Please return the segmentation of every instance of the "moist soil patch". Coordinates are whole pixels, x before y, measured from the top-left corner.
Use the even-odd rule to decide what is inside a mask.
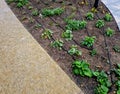
[[[120,46],[120,32],[118,28],[114,18],[111,22],[105,22],[105,26],[103,28],[99,29],[95,27],[95,24],[98,19],[102,19],[106,15],[104,14],[109,12],[109,11],[101,1],[99,5],[98,12],[93,14],[95,15],[94,20],[90,21],[86,20],[85,15],[86,15],[86,13],[90,11],[94,3],[94,0],[86,0],[88,3],[88,5],[83,5],[81,4],[82,0],[66,0],[63,2],[62,1],[53,2],[49,0],[29,0],[29,3],[21,8],[17,8],[15,3],[11,3],[9,4],[12,10],[15,14],[17,17],[25,27],[37,41],[47,52],[58,64],[74,82],[82,89],[85,94],[94,94],[94,90],[97,85],[96,79],[92,78],[77,76],[72,73],[72,62],[77,59],[82,60],[87,60],[90,64],[90,68],[94,70],[99,69],[99,70],[103,70],[109,74],[109,78],[112,82],[115,78],[113,74],[111,74],[111,69],[114,68],[114,67],[116,63],[120,63],[120,53],[118,53],[114,52],[113,48],[114,44]],[[73,38],[71,41],[67,41],[63,38],[61,36],[62,32],[64,32],[66,23],[65,23],[64,19],[73,14],[73,18],[77,20],[85,20],[87,21],[87,25],[85,29],[74,31],[73,32]],[[43,18],[41,15],[35,16],[32,15],[32,11],[37,8],[41,14],[41,9],[46,8],[55,8],[59,7],[64,7],[65,9],[64,13],[58,16],[46,17]],[[96,40],[94,46],[93,46],[97,51],[97,55],[96,55],[92,57],[89,53],[91,49],[89,49],[81,45],[80,43],[84,38],[86,36],[96,36]],[[78,49],[82,51],[82,55],[80,56],[73,56],[69,55],[67,51],[68,51],[71,45],[73,45],[73,44],[78,46]],[[57,49],[50,46],[51,42],[55,40],[60,39],[64,41],[64,45],[62,49],[62,50]],[[45,29],[49,29],[53,31],[52,39],[43,39],[41,36],[43,32]],[[111,37],[106,37],[104,34],[104,30],[108,27],[109,27],[115,30],[115,34]],[[110,89],[109,94],[114,94],[115,89],[113,85],[113,88]],[[37,26],[38,24],[42,26],[38,27]],[[30,10],[29,7],[33,7]]]

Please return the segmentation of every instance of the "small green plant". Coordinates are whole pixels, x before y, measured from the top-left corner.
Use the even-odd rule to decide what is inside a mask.
[[[116,76],[120,78],[120,64],[117,64],[117,68],[114,69],[114,71],[116,75]]]
[[[114,47],[113,45],[113,50],[116,52],[120,53],[120,46],[116,45]]]
[[[95,56],[97,54],[97,50],[94,49],[90,51],[90,55],[93,56]]]
[[[55,40],[55,41],[51,43],[51,46],[55,48],[57,48],[61,50],[63,46],[64,42],[61,40]]]
[[[116,83],[115,81],[116,88],[117,86],[116,94],[120,94],[120,64],[117,64],[116,68],[113,70],[117,78]]]
[[[33,27],[36,29],[40,28],[41,26],[41,24],[37,24]]]
[[[42,15],[45,17],[50,16],[59,15],[63,13],[65,11],[61,8],[57,8],[53,9],[43,9],[42,11]]]
[[[15,0],[7,0],[5,1],[9,4],[13,2]]]
[[[110,13],[106,13],[105,18],[104,16],[104,20],[110,22],[112,19],[112,15],[111,17]]]
[[[30,10],[33,9],[33,6],[28,6],[29,11]]]
[[[120,94],[120,80],[119,80],[114,84],[118,87],[117,88],[116,94]]]
[[[105,35],[109,37],[113,36],[114,32],[114,30],[108,27],[105,32]]]
[[[41,36],[42,38],[47,39],[45,38],[51,39],[53,32],[51,30],[47,29],[45,30],[44,30]]]
[[[73,45],[69,48],[71,49],[67,52],[71,55],[76,55],[77,56],[82,55],[82,52],[81,51],[77,49],[77,45]]]
[[[111,83],[108,78],[107,74],[103,71],[99,72],[98,71],[96,76],[97,78],[97,82],[99,83],[97,87],[95,89],[95,94],[107,94],[109,90],[109,88],[111,85]],[[95,76],[95,75],[94,74],[94,76]]]
[[[34,9],[32,12],[33,17],[34,16],[38,16],[39,14],[39,13],[38,9]]]
[[[103,20],[99,20],[97,21],[95,26],[98,28],[102,28],[104,25],[104,21]]]
[[[86,26],[87,22],[83,20],[84,21],[74,20],[68,19],[66,20],[67,26],[66,24],[66,29],[71,30],[75,30],[84,29]]]
[[[10,3],[15,2],[16,3],[18,8],[22,7],[27,4],[28,4],[28,0],[6,0],[7,3]]]
[[[95,94],[108,94],[109,89],[105,86],[103,85],[98,85],[95,90]]]
[[[86,36],[82,42],[82,45],[89,47],[88,48],[92,47],[95,41],[96,37],[94,36],[90,37]]]
[[[94,16],[95,15],[91,12],[88,12],[86,15],[86,19],[89,20],[93,20]]]
[[[73,36],[72,31],[70,30],[66,30],[66,31],[62,33],[62,37],[66,39],[67,40],[72,40]]]
[[[94,76],[92,74],[91,68],[90,70],[89,65],[86,61],[82,60],[76,60],[72,63],[73,73],[76,75],[85,76],[90,77]]]

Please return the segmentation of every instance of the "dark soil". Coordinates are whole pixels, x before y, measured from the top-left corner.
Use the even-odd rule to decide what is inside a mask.
[[[120,53],[118,53],[114,52],[113,47],[115,45],[119,45],[120,47],[120,32],[114,19],[110,22],[106,22],[104,28],[100,29],[95,28],[95,22],[99,19],[103,19],[104,15],[103,11],[106,13],[110,11],[100,2],[99,8],[97,13],[95,13],[95,16],[93,21],[89,21],[88,22],[85,17],[86,13],[90,11],[92,7],[94,2],[93,1],[95,0],[86,0],[88,3],[88,5],[81,5],[79,4],[83,1],[81,0],[65,0],[65,3],[57,2],[54,3],[49,0],[29,0],[29,4],[28,5],[23,7],[24,8],[17,8],[15,3],[11,3],[10,6],[11,8],[18,18],[31,34],[38,42],[48,53],[59,65],[79,87],[83,90],[85,94],[94,94],[94,88],[96,87],[97,83],[95,79],[93,78],[82,77],[73,75],[72,70],[72,66],[71,68],[72,63],[75,59],[86,60],[90,63],[90,67],[94,70],[98,69],[101,70],[108,72],[113,68],[116,63],[120,63]],[[81,20],[83,19],[87,21],[87,23],[87,27],[84,29],[76,31],[73,32],[74,38],[70,41],[66,41],[65,39],[61,38],[61,34],[65,29],[65,25],[64,18],[65,18],[71,15],[73,13],[75,13],[74,19]],[[54,7],[52,8],[61,7],[65,7],[65,11],[62,15],[58,16],[57,16],[42,18],[39,16],[33,16],[31,15],[32,11],[36,8],[41,12],[41,9],[45,8],[49,8],[50,7]],[[97,49],[97,55],[93,57],[89,55],[90,49],[88,49],[80,45],[80,43],[83,39],[86,36],[96,36],[97,38],[93,48]],[[68,51],[70,46],[74,44],[78,45],[78,49],[82,51],[82,56],[77,56],[79,57],[74,56],[70,56],[67,52]],[[63,49],[61,50],[56,49],[51,47],[50,45],[51,41],[53,41],[57,39],[61,39],[65,42]],[[42,39],[41,36],[42,33],[45,28],[52,30],[54,33],[52,37],[52,39]],[[108,27],[110,27],[115,30],[115,34],[112,37],[108,37],[104,36],[104,30]],[[110,74],[109,77],[110,81],[114,80],[114,78],[112,74]],[[35,24],[36,25],[39,24],[43,25],[39,28],[35,28]],[[114,88],[112,88],[109,94],[113,94]],[[30,10],[27,8],[30,6],[34,7]],[[113,79],[110,78],[113,77]]]

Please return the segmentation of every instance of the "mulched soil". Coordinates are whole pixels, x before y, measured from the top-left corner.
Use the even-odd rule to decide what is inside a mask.
[[[65,3],[60,2],[56,2],[54,3],[49,0],[29,0],[29,4],[28,5],[23,7],[24,8],[17,8],[15,3],[11,3],[10,6],[13,11],[18,18],[31,34],[37,41],[48,53],[69,76],[84,92],[86,94],[94,94],[94,88],[96,87],[97,83],[95,79],[94,78],[90,78],[78,76],[73,75],[71,66],[73,61],[76,59],[80,59],[87,60],[90,64],[90,66],[94,71],[95,69],[104,70],[109,73],[112,68],[114,68],[115,63],[120,63],[120,53],[118,53],[114,52],[113,47],[115,45],[119,45],[120,47],[120,32],[114,19],[110,22],[106,22],[104,27],[101,29],[95,28],[95,23],[98,19],[102,19],[104,16],[103,9],[105,13],[110,11],[104,6],[104,4],[100,2],[99,8],[97,13],[95,13],[95,16],[93,21],[88,21],[86,19],[85,16],[87,12],[91,10],[92,6],[93,6],[94,0],[86,0],[88,3],[88,5],[81,5],[82,0],[65,0]],[[84,29],[76,31],[73,32],[74,38],[70,41],[66,41],[65,39],[61,38],[61,34],[65,29],[65,25],[64,18],[65,18],[72,14],[72,13],[76,13],[75,14],[74,18],[78,20],[83,20],[83,19],[87,21],[87,22],[87,27]],[[55,8],[58,7],[65,7],[65,11],[62,15],[58,16],[49,17],[43,18],[40,17],[42,16],[32,16],[31,14],[34,9],[37,8],[41,13],[41,9],[46,8]],[[93,57],[89,56],[90,49],[88,49],[80,45],[80,43],[83,39],[86,36],[96,36],[97,38],[93,47],[97,50],[97,55]],[[79,57],[74,56],[70,56],[67,52],[68,51],[70,46],[74,44],[78,45],[78,49],[82,51],[82,56],[77,56]],[[64,41],[64,46],[62,50],[55,49],[50,46],[51,41],[57,40],[55,39],[60,39]],[[41,36],[42,33],[45,28],[52,30],[54,33],[52,37],[52,39],[42,39]],[[108,27],[110,27],[115,30],[115,34],[111,37],[108,37],[104,36],[104,30]],[[114,75],[110,74],[109,74],[109,78],[111,81],[114,80]],[[39,28],[35,28],[36,24],[40,24],[43,25]],[[113,94],[114,89],[113,87],[109,93],[109,94]],[[28,9],[29,5],[33,7],[33,9],[31,10]]]

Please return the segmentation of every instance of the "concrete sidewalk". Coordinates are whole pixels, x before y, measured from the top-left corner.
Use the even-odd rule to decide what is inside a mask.
[[[113,15],[118,25],[120,31],[120,0],[102,0],[102,2],[106,5]]]
[[[22,25],[15,16],[12,12],[7,5],[4,0],[0,0],[0,94],[83,94],[79,87],[77,87],[75,83],[68,77],[56,63],[49,56],[44,50],[28,32]]]

